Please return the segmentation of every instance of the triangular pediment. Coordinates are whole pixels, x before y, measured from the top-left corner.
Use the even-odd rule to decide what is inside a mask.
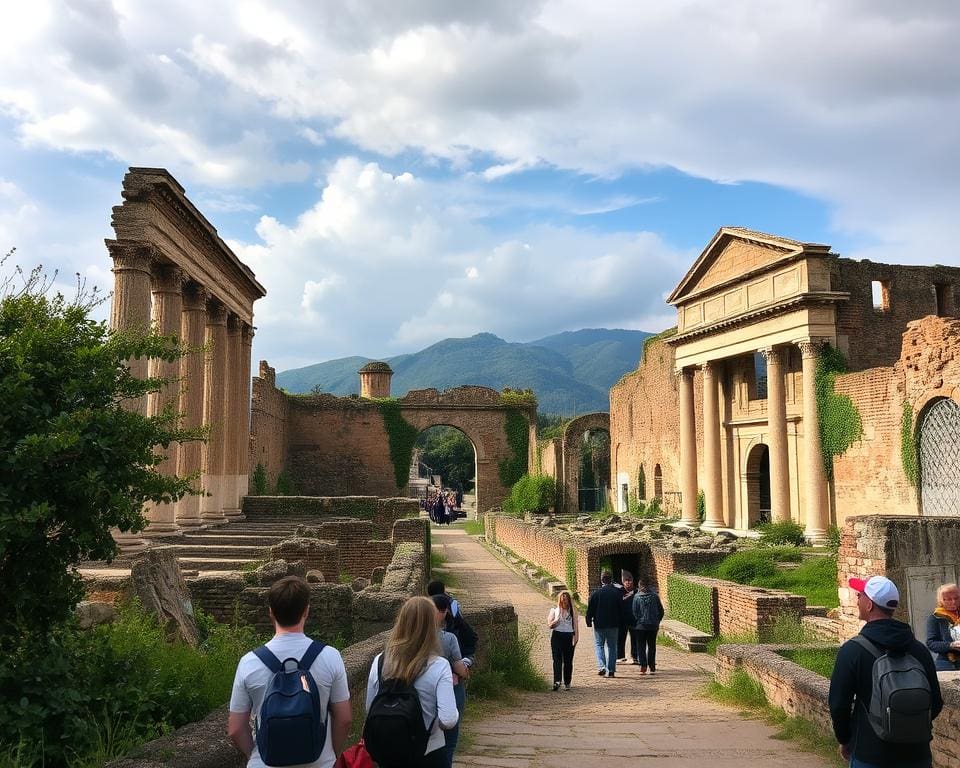
[[[759,272],[770,266],[805,253],[829,253],[829,246],[802,242],[735,227],[725,227],[720,229],[668,299],[669,304],[679,304],[687,297]]]

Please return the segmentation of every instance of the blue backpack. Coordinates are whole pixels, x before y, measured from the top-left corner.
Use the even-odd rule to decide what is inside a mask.
[[[260,757],[267,766],[287,766],[311,763],[319,759],[324,747],[327,729],[324,714],[321,710],[319,690],[309,669],[326,646],[323,642],[313,641],[299,661],[290,657],[282,662],[264,645],[252,651],[272,673],[256,723],[256,742]]]

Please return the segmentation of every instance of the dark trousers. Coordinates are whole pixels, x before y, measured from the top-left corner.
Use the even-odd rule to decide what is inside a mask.
[[[638,660],[638,639],[637,630],[621,625],[618,632],[618,654],[617,658],[626,658],[626,639],[629,634],[631,644],[631,659]]]
[[[551,647],[553,663],[553,682],[562,682],[566,685],[570,685],[572,676],[573,656],[574,656],[573,633],[569,632],[559,632],[555,630],[551,632]]]
[[[658,633],[658,628],[652,629],[643,629],[635,630],[638,636],[639,642],[639,651],[638,658],[640,666],[654,671],[656,667],[656,641]]]

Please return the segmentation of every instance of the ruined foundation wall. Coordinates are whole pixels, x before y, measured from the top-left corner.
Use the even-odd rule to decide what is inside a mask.
[[[252,476],[258,464],[262,464],[266,472],[269,486],[274,487],[278,475],[286,469],[287,431],[288,413],[287,396],[275,386],[275,370],[264,361],[260,361],[259,376],[253,378],[252,388],[250,436],[249,445],[249,472]]]

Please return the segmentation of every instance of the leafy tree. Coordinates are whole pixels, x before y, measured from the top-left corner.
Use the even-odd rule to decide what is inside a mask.
[[[145,502],[170,503],[190,491],[192,478],[163,477],[155,468],[163,456],[154,451],[176,440],[199,439],[199,433],[182,431],[172,407],[151,418],[123,406],[162,387],[164,381],[134,379],[125,361],[139,356],[174,361],[185,352],[174,339],[147,332],[131,333],[110,332],[105,323],[92,320],[89,312],[101,300],[79,283],[75,300],[48,294],[51,283],[38,268],[28,274],[19,270],[0,284],[0,654],[23,632],[44,634],[68,616],[84,591],[75,567],[84,560],[110,560],[118,552],[110,529],[137,532],[146,525],[141,511]]]
[[[421,459],[434,473],[441,475],[445,484],[450,487],[462,486],[467,493],[472,489],[475,470],[475,453],[473,445],[463,432],[456,428],[444,426],[434,426],[421,433],[417,440],[416,446],[424,450]]]

